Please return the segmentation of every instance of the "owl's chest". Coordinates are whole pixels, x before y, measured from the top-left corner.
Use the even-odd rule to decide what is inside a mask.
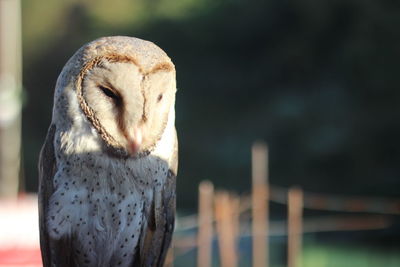
[[[161,185],[163,177],[162,167],[153,162],[147,164],[129,165],[116,164],[100,165],[94,163],[74,165],[69,161],[59,169],[54,180],[55,191],[51,198],[48,216],[48,221],[53,238],[57,239],[67,235],[72,235],[76,249],[76,257],[79,262],[106,262],[111,264],[118,265],[117,259],[128,262],[134,255],[143,226],[147,221],[147,211],[152,201],[155,188]]]

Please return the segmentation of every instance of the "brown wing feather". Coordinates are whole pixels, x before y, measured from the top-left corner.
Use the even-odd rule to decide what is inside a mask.
[[[45,267],[54,265],[59,266],[73,266],[72,262],[70,246],[70,240],[52,240],[49,236],[46,221],[49,202],[50,198],[54,191],[53,184],[53,179],[56,172],[56,162],[54,150],[54,137],[56,128],[53,124],[49,128],[45,142],[40,153],[38,169],[39,171],[39,195],[38,199],[39,209],[39,219],[40,241],[41,250],[43,265]]]
[[[140,248],[140,266],[144,266],[159,267],[163,266],[172,238],[174,227],[175,218],[176,198],[175,190],[176,186],[176,180],[178,156],[178,144],[176,140],[175,145],[174,153],[166,182],[161,192],[161,195],[155,193],[153,202],[151,206],[150,215],[147,221],[147,228],[142,235],[143,237]]]

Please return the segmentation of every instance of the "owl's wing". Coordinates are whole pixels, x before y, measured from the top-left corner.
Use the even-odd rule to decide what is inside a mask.
[[[140,266],[162,267],[164,263],[172,238],[174,228],[176,201],[176,196],[175,192],[176,184],[176,178],[178,163],[178,144],[175,138],[175,149],[170,164],[170,168],[168,172],[168,176],[160,195],[155,192],[153,202],[151,206],[150,217],[147,223],[147,229],[145,229],[140,247]]]
[[[54,125],[51,125],[48,130],[45,142],[40,152],[38,168],[39,172],[39,193],[38,195],[39,213],[40,243],[42,256],[43,266],[51,266],[51,258],[50,243],[46,221],[46,213],[48,209],[49,200],[53,192],[53,186],[52,182],[54,175],[56,171],[55,166],[54,146],[53,144],[54,140],[54,136],[56,128]]]
[[[39,171],[39,195],[38,199],[39,209],[40,247],[41,246],[42,259],[44,267],[51,266],[71,266],[71,262],[69,246],[70,242],[69,240],[52,240],[49,236],[49,228],[48,230],[46,221],[49,203],[50,198],[54,191],[53,184],[53,179],[56,172],[56,165],[54,149],[54,138],[56,129],[55,125],[52,124],[49,128],[44,145],[43,146],[40,153],[38,169]]]

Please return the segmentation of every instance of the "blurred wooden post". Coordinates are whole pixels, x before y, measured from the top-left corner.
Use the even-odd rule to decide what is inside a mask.
[[[302,239],[302,222],[303,200],[303,193],[301,189],[297,187],[289,188],[288,197],[288,267],[301,267]]]
[[[252,149],[252,216],[253,220],[252,227],[253,267],[263,267],[268,266],[269,250],[269,245],[268,247],[269,239],[268,231],[269,225],[269,212],[268,205],[269,201],[268,190],[268,156],[267,147],[264,143],[258,142],[253,144]]]
[[[21,131],[21,96],[21,67],[22,63],[21,56],[21,17],[20,0],[0,0],[0,196],[16,197],[18,192],[19,172],[20,165]]]
[[[202,181],[199,186],[199,219],[198,224],[199,226],[197,244],[198,247],[197,264],[198,267],[211,267],[212,251],[213,223],[213,207],[214,191],[213,184],[208,181]]]
[[[235,235],[238,230],[234,228],[239,224],[233,221],[235,220],[234,211],[235,207],[234,203],[238,203],[231,198],[227,192],[218,192],[215,197],[215,215],[217,223],[217,228],[219,245],[221,265],[223,267],[236,267],[238,258],[236,248],[236,237]]]
[[[172,240],[166,256],[166,261],[165,259],[164,267],[173,267],[174,265],[174,240]]]
[[[231,219],[233,227],[233,234],[235,243],[235,247],[236,249],[239,245],[239,243],[238,242],[236,246],[236,242],[240,240],[240,197],[236,195],[231,195],[230,199],[231,213]]]

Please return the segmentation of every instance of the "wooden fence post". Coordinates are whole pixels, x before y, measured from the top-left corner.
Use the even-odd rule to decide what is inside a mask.
[[[269,257],[268,234],[269,222],[268,193],[268,157],[267,146],[263,143],[257,142],[252,145],[252,219],[253,217],[252,225],[253,267],[264,267],[268,266]]]
[[[234,229],[238,226],[238,222],[234,222],[234,218],[238,218],[235,214],[235,208],[237,212],[239,207],[234,203],[238,203],[226,192],[218,192],[215,197],[215,215],[217,223],[217,227],[219,246],[221,265],[223,267],[236,267],[238,258],[237,256],[236,241],[236,237],[237,229]]]
[[[172,240],[169,248],[167,253],[165,262],[164,267],[173,267],[174,265],[174,240]]]
[[[21,5],[20,0],[1,0],[0,3],[0,197],[17,197],[19,186],[20,159],[21,141],[21,96],[22,84],[21,80],[22,72],[21,23]]]
[[[302,252],[302,222],[303,200],[303,192],[300,188],[296,187],[291,187],[288,192],[288,267],[300,267],[302,258],[301,256]]]
[[[210,267],[212,260],[212,248],[213,226],[213,211],[214,191],[213,184],[208,181],[202,181],[199,186],[199,211],[198,224],[199,226],[197,242],[198,249],[197,262],[197,267]]]

